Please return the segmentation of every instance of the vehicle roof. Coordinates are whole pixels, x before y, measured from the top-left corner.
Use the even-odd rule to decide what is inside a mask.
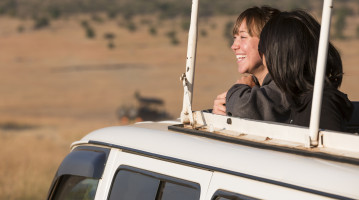
[[[167,130],[168,125],[178,124],[179,122],[173,121],[171,122],[159,122],[143,123],[127,126],[117,126],[100,129],[92,132],[72,145],[77,145],[87,143],[102,144],[123,149],[139,151],[152,156],[173,159],[177,161],[197,164],[203,166],[210,166],[214,169],[221,169],[282,182],[316,190],[334,193],[353,198],[354,197],[359,198],[357,187],[359,184],[359,166],[300,155],[263,149],[221,141],[213,139]]]

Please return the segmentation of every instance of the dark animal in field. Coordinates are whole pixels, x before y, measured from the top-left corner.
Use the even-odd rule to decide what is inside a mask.
[[[116,113],[118,118],[122,123],[126,123],[142,121],[156,121],[170,119],[172,118],[170,114],[165,111],[164,106],[164,102],[162,99],[150,97],[145,97],[141,96],[139,92],[135,92],[134,96],[137,102],[137,106],[131,105],[123,105],[118,108]]]

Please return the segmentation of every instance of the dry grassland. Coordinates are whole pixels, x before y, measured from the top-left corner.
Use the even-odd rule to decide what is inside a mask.
[[[183,90],[179,78],[185,69],[187,41],[187,32],[182,30],[178,22],[163,21],[160,25],[155,21],[158,33],[156,37],[148,33],[148,25],[141,24],[137,18],[138,31],[132,32],[118,26],[118,20],[101,23],[90,22],[97,34],[95,39],[86,38],[84,29],[80,25],[82,19],[89,19],[89,16],[79,16],[66,20],[53,21],[50,28],[35,31],[31,28],[32,22],[0,17],[0,128],[0,160],[0,199],[45,199],[49,186],[58,166],[69,150],[69,145],[94,129],[120,124],[115,113],[120,105],[135,104],[133,95],[136,90],[144,96],[162,98],[165,102],[165,108],[172,116],[178,117],[181,109]],[[200,29],[206,29],[208,37],[199,37],[194,102],[194,110],[210,108],[216,95],[225,91],[234,83],[237,77],[235,60],[223,35],[224,25],[232,18],[218,18],[200,23]],[[359,40],[350,39],[334,42],[342,54],[346,73],[341,90],[348,93],[351,100],[359,101],[359,95],[357,91],[359,74]],[[181,43],[177,46],[173,46],[165,35],[169,31],[175,29]],[[116,35],[114,41],[115,49],[109,49],[103,35],[109,31]],[[23,33],[16,31],[19,25],[26,27]],[[10,123],[16,123],[12,129],[3,128]]]

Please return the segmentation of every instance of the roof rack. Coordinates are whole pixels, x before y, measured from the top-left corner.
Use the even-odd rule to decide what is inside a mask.
[[[324,84],[325,69],[327,57],[330,26],[332,5],[332,0],[324,0],[318,55],[311,114],[310,127],[304,127],[286,124],[271,122],[246,119],[235,117],[225,116],[213,114],[204,110],[202,111],[192,111],[192,102],[194,78],[197,38],[198,0],[192,0],[192,9],[188,43],[187,54],[186,71],[181,77],[184,89],[183,106],[181,114],[181,120],[184,129],[188,129],[205,131],[229,137],[280,146],[295,148],[305,149],[309,151],[317,151],[359,159],[359,136],[356,134],[349,134],[341,132],[323,130],[319,130],[319,126],[323,88]]]

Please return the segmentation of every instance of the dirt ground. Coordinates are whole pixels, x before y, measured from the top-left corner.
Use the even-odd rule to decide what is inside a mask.
[[[34,30],[31,21],[8,18],[4,17],[0,18],[0,144],[1,148],[0,157],[0,199],[45,199],[51,181],[61,161],[69,151],[69,147],[72,142],[79,139],[89,132],[99,128],[120,124],[115,111],[122,105],[135,105],[134,92],[138,91],[143,96],[163,99],[165,103],[164,109],[175,118],[179,117],[182,106],[183,89],[179,77],[185,70],[187,42],[187,31],[182,30],[179,22],[153,22],[157,28],[157,35],[151,35],[148,31],[149,26],[137,20],[138,28],[134,33],[120,26],[118,20],[108,21],[104,23],[91,22],[97,36],[93,39],[87,38],[81,24],[82,19],[89,19],[89,16],[78,16],[70,19],[53,21],[48,29]],[[199,36],[193,106],[195,110],[211,108],[215,97],[229,88],[235,81],[239,75],[236,71],[235,59],[223,34],[225,23],[235,18],[225,17],[200,22],[200,30],[206,30],[207,36]],[[359,41],[352,36],[345,40],[333,41],[341,52],[345,73],[341,90],[347,94],[352,101],[359,101],[358,85],[359,81]],[[180,42],[177,46],[172,45],[166,33],[171,30],[175,30]],[[104,34],[110,32],[115,34],[115,48],[109,49]],[[19,26],[25,27],[23,33],[18,31]],[[347,28],[350,36],[355,28]],[[352,23],[358,23],[353,19]]]

